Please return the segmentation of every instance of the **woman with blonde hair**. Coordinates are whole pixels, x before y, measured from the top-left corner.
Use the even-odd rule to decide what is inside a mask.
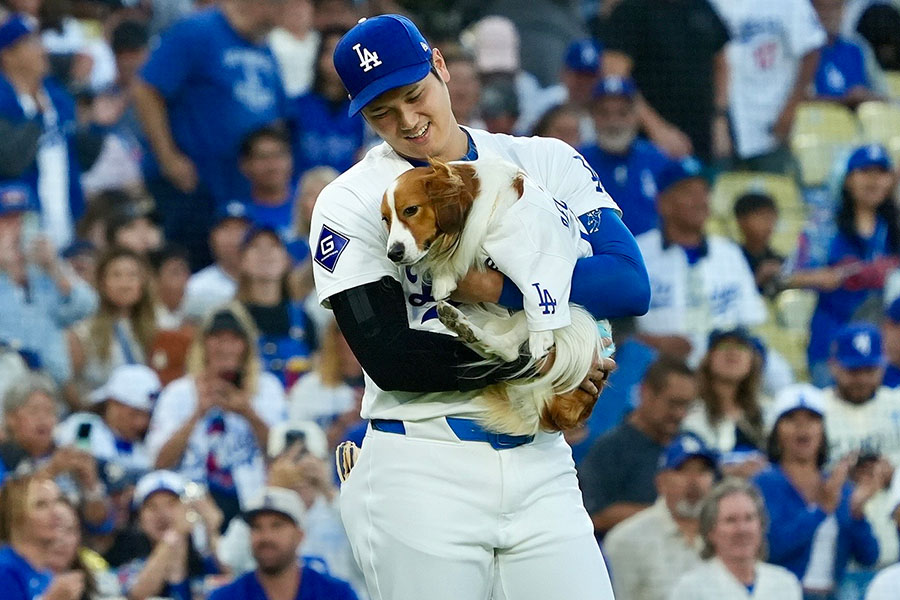
[[[256,342],[258,335],[251,318],[239,303],[231,302],[209,315],[196,334],[188,356],[188,374],[172,382],[162,391],[154,412],[146,440],[147,448],[157,468],[174,470],[190,480],[207,482],[212,497],[225,515],[225,523],[240,512],[240,506],[265,484],[264,450],[267,446],[269,427],[285,419],[284,391],[277,378],[262,370]]]
[[[0,546],[0,595],[6,600],[80,600],[85,589],[85,578],[83,573],[76,571],[52,573],[50,551],[58,536],[60,491],[52,479],[39,475],[25,475],[6,480],[0,490],[0,540],[4,545]]]
[[[132,250],[116,247],[108,250],[99,260],[97,268],[97,289],[100,299],[99,309],[93,316],[70,329],[69,344],[74,376],[67,389],[67,401],[75,408],[80,407],[87,394],[105,384],[116,367],[126,364],[146,364],[147,353],[157,330],[155,300],[149,268],[144,258]]]

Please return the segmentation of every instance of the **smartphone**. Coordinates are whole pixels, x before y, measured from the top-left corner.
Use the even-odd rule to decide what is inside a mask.
[[[91,435],[92,423],[88,422],[83,422],[77,428],[75,440],[75,446],[84,450],[89,450],[91,447],[91,442],[90,437]]]
[[[220,374],[220,378],[221,378],[238,388],[242,388],[243,379],[243,375],[242,371],[227,371]]]
[[[305,452],[306,440],[306,436],[305,432],[298,430],[288,430],[285,434],[285,449],[288,449],[294,446],[298,442],[303,445]]]

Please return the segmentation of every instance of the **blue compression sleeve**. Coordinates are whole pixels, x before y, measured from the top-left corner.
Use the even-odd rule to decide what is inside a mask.
[[[649,279],[641,253],[633,236],[613,209],[602,209],[600,222],[596,231],[589,235],[594,256],[578,259],[574,270],[570,300],[585,307],[595,318],[600,319],[643,315],[648,311],[650,300],[650,290]],[[503,289],[498,303],[506,307],[518,310],[523,308],[522,293],[510,279],[504,278]]]

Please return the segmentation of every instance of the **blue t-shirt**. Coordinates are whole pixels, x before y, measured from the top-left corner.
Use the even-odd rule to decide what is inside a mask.
[[[887,387],[894,388],[900,387],[900,368],[892,364],[886,366],[884,378],[882,384]]]
[[[248,134],[264,125],[286,117],[286,99],[276,60],[267,44],[257,44],[239,35],[231,26],[221,9],[215,8],[188,16],[171,27],[160,37],[160,42],[141,71],[141,77],[158,91],[166,101],[173,136],[176,144],[196,165],[202,182],[218,202],[249,196],[249,184],[238,169],[238,152],[240,143]],[[159,173],[154,157],[148,152],[144,166],[146,175],[151,178]]]
[[[46,571],[39,571],[35,569],[21,556],[9,546],[3,546],[0,550],[0,595],[5,600],[33,600],[41,596],[51,584],[52,574]]]
[[[853,88],[859,86],[870,87],[865,65],[865,60],[862,49],[856,44],[846,39],[838,38],[821,49],[821,56],[815,79],[815,89],[818,96],[829,98],[840,98]]]
[[[634,236],[639,235],[658,226],[658,216],[656,208],[657,185],[656,178],[668,161],[664,154],[653,144],[644,140],[636,140],[627,154],[623,155],[612,154],[595,145],[586,147],[580,150],[584,157],[597,173],[604,187],[620,207],[623,213],[622,220]]]
[[[303,566],[300,585],[295,600],[358,600],[356,595],[347,583]],[[208,600],[269,600],[257,578],[255,572],[250,572],[240,577],[231,583],[212,592]]]
[[[338,104],[332,103],[314,92],[290,100],[290,114],[295,126],[294,143],[294,173],[298,178],[306,171],[316,166],[324,165],[333,167],[339,172],[347,171],[355,162],[364,140],[364,121],[360,115],[348,116],[349,99]]]
[[[294,192],[293,187],[281,204],[273,206],[259,204],[251,199],[242,201],[248,208],[248,216],[256,225],[274,229],[282,240],[286,242],[293,239],[293,204]]]

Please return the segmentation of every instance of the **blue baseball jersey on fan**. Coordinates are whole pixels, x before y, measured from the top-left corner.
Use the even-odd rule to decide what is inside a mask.
[[[190,16],[176,23],[166,31],[141,72],[142,78],[156,89],[166,101],[173,136],[178,148],[196,164],[200,178],[218,203],[249,195],[249,184],[237,168],[239,143],[249,133],[286,115],[286,100],[276,61],[268,46],[247,40],[234,30],[220,9],[214,8]],[[149,152],[144,165],[148,177],[156,175],[159,169]]]
[[[357,600],[357,596],[348,584],[342,581],[320,573],[308,567],[303,566],[300,584],[295,600]],[[231,583],[212,592],[208,600],[269,600],[258,580],[254,571],[240,577]]]
[[[853,88],[857,86],[870,87],[865,65],[865,60],[862,49],[856,44],[846,39],[838,38],[822,48],[820,62],[815,78],[815,89],[818,96],[830,98],[840,98]]]
[[[658,227],[658,218],[656,206],[657,187],[656,176],[669,161],[656,146],[646,140],[636,140],[626,155],[616,155],[608,152],[595,145],[581,149],[582,155],[594,169],[607,192],[612,196],[623,212],[622,220],[634,236]]]
[[[854,314],[873,293],[879,293],[884,283],[860,281],[860,278],[850,277],[836,290],[829,292],[819,292],[817,304],[810,325],[810,340],[808,350],[808,359],[810,364],[826,360],[829,356],[830,342],[837,330],[854,320]],[[797,252],[799,257],[795,268],[805,269],[836,265],[854,261],[869,262],[895,254],[889,244],[887,224],[880,217],[871,237],[851,239],[842,232],[836,231],[827,244],[826,253],[821,255],[825,262],[815,259],[816,249],[810,247],[809,235],[805,232],[800,239]]]
[[[348,108],[349,100],[339,103],[334,103],[314,92],[290,100],[290,110],[292,119],[296,125],[293,144],[294,148],[294,174],[298,177],[311,168],[322,165],[330,166],[342,173],[355,163],[364,138],[364,121],[360,115],[348,116]]]
[[[248,215],[255,224],[261,227],[271,228],[277,232],[281,239],[287,241],[293,238],[292,234],[293,208],[293,199],[294,195],[292,190],[281,204],[273,206],[259,204],[252,201],[245,202],[248,208]]]
[[[36,570],[21,556],[9,546],[5,546],[0,549],[0,589],[5,600],[34,600],[41,597],[50,585],[52,577],[50,572]]]

